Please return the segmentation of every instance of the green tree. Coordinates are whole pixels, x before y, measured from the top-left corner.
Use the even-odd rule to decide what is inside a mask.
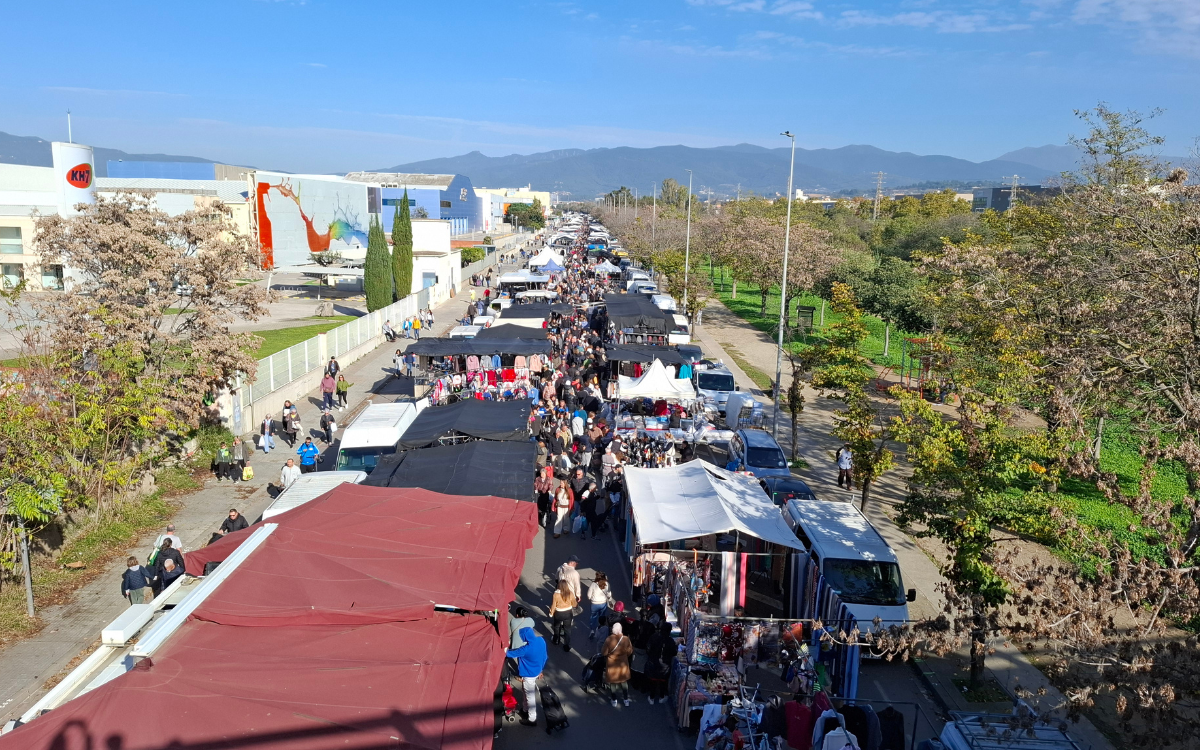
[[[539,199],[535,198],[532,204],[510,204],[507,213],[511,220],[515,220],[521,226],[539,229],[545,227],[545,219],[543,213],[543,207]]]
[[[392,232],[392,274],[394,281],[394,300],[398,301],[412,292],[413,261],[413,237],[408,194],[405,188],[401,204],[394,213]]]
[[[387,243],[379,219],[373,215],[368,235],[368,246],[365,260],[364,275],[364,286],[368,311],[372,312],[387,306],[393,301],[393,292],[394,286],[392,264],[388,251]]]
[[[843,402],[846,407],[834,416],[835,426],[831,434],[849,444],[852,453],[854,477],[862,491],[860,505],[865,511],[873,482],[894,466],[894,454],[888,446],[893,439],[890,427],[881,417],[866,389],[874,375],[872,363],[862,352],[862,345],[869,334],[851,288],[840,283],[833,286],[832,310],[841,315],[841,320],[827,329],[826,339],[813,346],[810,356],[813,368],[812,384],[818,390]]]

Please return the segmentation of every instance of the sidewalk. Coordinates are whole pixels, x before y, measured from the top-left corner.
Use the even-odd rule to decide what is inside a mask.
[[[48,607],[38,613],[45,625],[38,634],[0,650],[0,723],[19,716],[49,689],[48,679],[64,676],[75,659],[84,657],[98,645],[101,630],[129,606],[118,590],[125,557],[132,555],[145,560],[157,533],[144,538],[120,555],[93,581],[80,589],[69,603]],[[236,508],[252,522],[271,504],[266,485],[279,482],[279,471],[289,457],[296,457],[295,449],[289,450],[283,440],[276,439],[277,449],[268,454],[256,452],[251,462],[256,476],[249,482],[235,484],[208,478],[203,488],[179,499],[180,507],[172,519],[186,551],[203,546],[232,508]],[[342,371],[352,384],[346,411],[336,412],[340,433],[369,399],[369,387],[391,371],[391,360],[396,348],[405,349],[410,342],[400,338],[395,344],[386,342]],[[465,307],[469,285],[434,309],[435,329],[439,334],[449,330]],[[297,404],[302,423],[316,441],[321,399],[318,391]],[[325,447],[321,470],[333,468],[337,437],[332,446]]]
[[[905,497],[908,472],[903,445],[894,445],[898,466],[875,483],[865,514],[897,554],[906,588],[917,588],[918,599],[908,606],[911,619],[933,618],[941,613],[944,602],[936,587],[944,580],[932,555],[894,523],[895,508]],[[775,341],[740,318],[718,301],[711,301],[703,313],[703,325],[693,334],[708,359],[722,359],[735,377],[737,384],[764,403],[765,427],[770,432],[773,413],[770,394],[762,392],[728,354],[726,347],[736,350],[740,359],[774,378],[777,352]],[[807,461],[807,468],[794,470],[821,499],[850,501],[858,506],[860,494],[837,487],[834,455],[841,442],[829,434],[840,403],[805,388],[805,407],[799,422],[797,456]],[[1044,688],[1046,694],[1029,699],[1030,703],[1047,709],[1066,700],[1056,688],[1011,645],[995,644],[996,653],[988,657],[988,671],[1009,694],[1018,686],[1035,693]],[[948,710],[986,711],[1007,707],[989,704],[968,703],[951,679],[965,675],[963,655],[955,654],[943,658],[931,657],[915,664],[925,687],[934,692]],[[1113,745],[1085,718],[1068,730],[1079,740],[1097,750],[1106,750]],[[783,411],[779,418],[777,441],[790,456],[791,442],[790,415]],[[789,364],[785,357],[783,382],[789,382]]]

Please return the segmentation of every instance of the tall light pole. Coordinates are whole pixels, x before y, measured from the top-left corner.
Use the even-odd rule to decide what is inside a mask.
[[[637,205],[638,197],[638,192],[636,187],[634,190],[634,214],[633,218],[635,222],[638,217],[638,203]]]
[[[685,244],[685,258],[684,301],[685,315],[688,315],[688,283],[690,259],[690,227],[692,195],[692,170],[687,170],[689,176],[687,206],[687,224]]]
[[[795,136],[787,130],[781,134],[791,139],[791,163],[788,180],[784,254],[780,293],[781,297],[777,339],[777,362],[774,392],[774,410],[772,424],[772,436],[778,441],[777,431],[780,408],[780,384],[782,373],[783,335],[788,310],[787,289],[790,234],[790,225],[792,206],[795,142]]]
[[[652,252],[656,247],[656,209],[657,187],[657,182],[652,187]]]

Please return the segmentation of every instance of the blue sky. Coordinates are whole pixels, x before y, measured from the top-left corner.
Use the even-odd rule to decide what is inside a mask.
[[[358,2],[323,0],[220,0],[213,2],[9,3],[4,12],[8,33],[0,59],[0,131],[65,139],[65,110],[73,110],[76,140],[138,152],[166,151],[298,172],[372,168],[477,150],[492,156],[573,147],[684,145],[707,146],[744,142],[783,146],[779,131],[790,128],[806,148],[854,144],[983,160],[1022,146],[1061,143],[1080,129],[1071,111],[1104,100],[1119,108],[1166,109],[1153,128],[1168,139],[1166,154],[1186,153],[1200,133],[1200,0],[611,0],[607,2]]]

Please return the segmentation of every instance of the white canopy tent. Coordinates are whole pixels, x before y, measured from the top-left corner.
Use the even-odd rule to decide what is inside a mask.
[[[593,272],[598,275],[602,274],[610,276],[621,274],[621,269],[617,266],[606,260],[592,267]]]
[[[625,399],[643,398],[685,401],[695,401],[696,393],[690,380],[673,378],[660,360],[656,359],[639,379],[618,375],[618,393],[620,398]]]
[[[564,260],[563,256],[552,252],[548,247],[528,262],[530,268],[543,266],[553,262],[557,263],[560,266],[564,266]]]
[[[785,522],[779,509],[765,493],[755,478],[730,472],[702,461],[696,460],[672,467],[660,468],[626,468],[625,475],[631,509],[635,518],[638,540],[643,544],[662,543],[695,538],[710,534],[738,531],[771,543],[802,550],[803,546]]]

